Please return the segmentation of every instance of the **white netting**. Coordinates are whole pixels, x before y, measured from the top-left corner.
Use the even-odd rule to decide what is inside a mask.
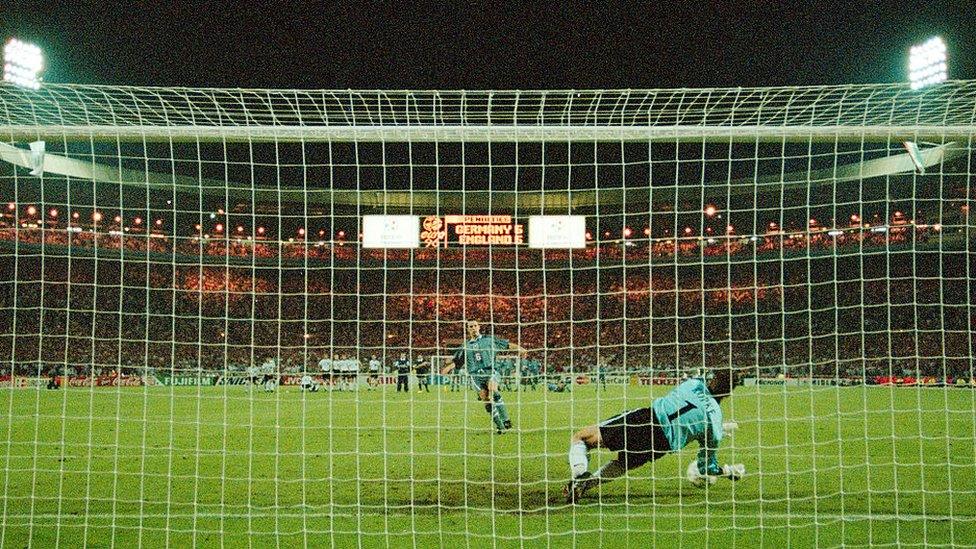
[[[974,370],[971,205],[976,82],[953,82],[917,93],[901,85],[749,89],[522,92],[395,92],[165,89],[54,85],[35,92],[0,86],[0,233],[0,302],[2,545],[152,545],[620,545],[966,546],[976,544],[976,374]],[[720,463],[744,463],[745,478],[698,489],[684,478],[695,444],[566,503],[569,439],[575,432],[661,397],[684,377],[711,373],[723,365],[748,373],[747,384],[722,403],[723,414],[740,428],[718,448]],[[513,231],[540,213],[585,215],[589,235],[587,249],[539,251],[520,245],[460,246],[451,232],[463,215],[492,215]],[[466,373],[437,374],[465,339],[465,319],[526,350],[499,351],[495,370],[514,429],[498,436]],[[448,240],[415,250],[369,250],[358,245],[363,214],[419,215],[425,228],[448,224]],[[591,471],[614,457],[609,451],[591,450]],[[27,145],[44,140],[43,157]]]

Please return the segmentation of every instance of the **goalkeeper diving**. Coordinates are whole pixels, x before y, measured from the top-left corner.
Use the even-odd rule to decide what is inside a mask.
[[[466,367],[473,387],[478,393],[478,398],[485,403],[485,409],[491,417],[499,434],[511,428],[512,424],[499,389],[500,381],[499,373],[495,369],[497,351],[511,350],[518,352],[524,359],[526,352],[522,347],[503,338],[483,335],[478,321],[471,320],[465,323],[467,339],[445,363],[441,371],[441,375],[448,375],[458,366]]]
[[[563,490],[567,503],[576,502],[591,488],[619,477],[628,471],[682,449],[692,441],[698,441],[700,448],[696,461],[690,463],[685,477],[696,486],[712,485],[719,476],[735,481],[745,475],[745,466],[741,464],[718,466],[717,449],[724,436],[730,436],[738,426],[735,422],[724,422],[719,403],[741,383],[742,377],[730,368],[718,368],[707,382],[701,378],[691,378],[681,383],[667,395],[654,400],[651,406],[623,412],[600,423],[579,430],[572,437],[568,456],[572,478]],[[594,473],[588,472],[588,451],[594,448],[603,448],[618,452],[615,459],[606,463]]]

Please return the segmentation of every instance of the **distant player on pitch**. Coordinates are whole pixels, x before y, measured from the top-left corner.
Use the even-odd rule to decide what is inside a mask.
[[[395,361],[393,367],[397,374],[397,379],[396,392],[401,392],[401,388],[404,393],[409,392],[409,375],[411,368],[410,362],[406,353],[400,353],[399,359]]]
[[[261,366],[254,364],[250,364],[246,370],[245,389],[251,390],[259,384],[259,380],[261,376]]]
[[[361,364],[358,358],[342,356],[343,360],[340,360],[342,377],[341,378],[341,382],[345,389],[352,391],[358,390],[358,376],[361,368]]]
[[[538,383],[541,371],[541,364],[538,359],[531,358],[533,359],[520,360],[521,373],[520,378],[520,384],[522,387],[531,386],[532,390],[535,391]]]
[[[300,388],[301,392],[317,392],[319,387],[318,383],[316,383],[312,376],[307,373],[302,376],[300,383]]]
[[[485,403],[485,409],[490,414],[499,434],[511,428],[512,424],[499,389],[499,373],[494,369],[496,352],[510,350],[516,351],[524,357],[526,351],[518,345],[503,338],[482,335],[479,322],[472,320],[466,323],[466,333],[468,338],[461,347],[456,350],[452,358],[448,359],[441,371],[441,375],[446,375],[459,366],[463,366],[467,369],[473,388],[478,391],[478,398]]]
[[[278,363],[276,357],[269,357],[262,365],[261,370],[263,377],[262,382],[266,393],[274,392],[277,384],[278,372]]]
[[[417,392],[430,392],[430,385],[431,363],[422,356],[418,356],[415,363],[414,368],[415,375],[417,376],[418,384]]]
[[[563,490],[568,504],[577,501],[591,488],[621,476],[630,470],[660,458],[669,453],[679,451],[692,441],[698,441],[700,448],[697,460],[689,464],[686,478],[697,486],[714,483],[718,475],[736,481],[746,473],[743,464],[717,466],[717,450],[723,436],[730,436],[738,426],[734,423],[723,423],[723,417],[719,402],[741,383],[741,377],[728,368],[715,370],[713,377],[707,383],[701,378],[690,378],[679,385],[667,395],[654,400],[651,406],[624,412],[598,424],[584,428],[573,435],[569,452],[569,461],[572,479]],[[618,452],[616,459],[606,463],[592,475],[588,470],[588,451],[593,448],[603,448]]]
[[[380,382],[380,372],[382,364],[375,354],[373,354],[368,362],[368,374],[367,381],[369,390],[373,390]]]
[[[333,361],[330,354],[325,354],[325,357],[319,361],[318,365],[323,375],[325,380],[327,380],[327,387],[329,391],[332,391],[334,387],[333,368]]]

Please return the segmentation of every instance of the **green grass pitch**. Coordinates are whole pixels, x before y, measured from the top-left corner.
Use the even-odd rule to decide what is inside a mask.
[[[679,479],[696,445],[590,493],[583,503],[568,507],[562,500],[568,438],[574,430],[632,407],[643,406],[667,389],[620,385],[601,390],[583,386],[570,395],[528,391],[505,394],[516,428],[501,437],[492,433],[488,416],[470,391],[397,394],[392,390],[305,394],[286,386],[271,394],[239,387],[162,387],[0,391],[0,466],[2,547],[92,546],[413,547],[439,546],[666,547],[907,546],[976,544],[976,392],[966,389],[863,387],[742,387],[721,407],[741,428],[719,453],[720,462],[746,464],[748,475],[738,483],[721,480],[709,490],[696,489]],[[591,470],[612,454],[591,452]]]

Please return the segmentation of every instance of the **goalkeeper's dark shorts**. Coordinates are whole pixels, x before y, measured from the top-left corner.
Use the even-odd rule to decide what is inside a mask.
[[[623,461],[627,469],[638,467],[650,461],[656,460],[670,452],[670,445],[661,427],[655,419],[653,410],[648,407],[628,411],[617,415],[602,422],[598,425],[602,442],[602,446],[612,451],[619,452],[618,459]]]

